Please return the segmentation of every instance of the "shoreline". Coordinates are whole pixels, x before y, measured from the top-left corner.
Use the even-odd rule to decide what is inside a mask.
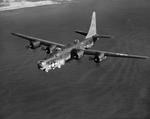
[[[8,5],[6,6],[1,6],[0,8],[0,12],[7,11],[15,10],[24,8],[28,8],[41,6],[45,6],[52,5],[61,4],[65,2],[71,2],[71,0],[59,1],[55,1],[57,2],[45,0],[44,1],[32,2],[27,1],[17,2],[8,3]],[[5,5],[4,2],[3,5]]]

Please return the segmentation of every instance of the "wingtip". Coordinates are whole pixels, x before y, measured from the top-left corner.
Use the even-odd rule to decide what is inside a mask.
[[[11,35],[16,36],[22,35],[18,33],[11,32]]]
[[[13,32],[9,33],[12,35],[16,35],[17,34]]]
[[[149,59],[150,57],[149,56],[145,56],[145,59]]]
[[[138,58],[142,59],[149,59],[150,57],[148,56],[142,56]]]

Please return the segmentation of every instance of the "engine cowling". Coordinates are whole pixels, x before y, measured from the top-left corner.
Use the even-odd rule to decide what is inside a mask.
[[[104,53],[99,54],[101,55],[97,55],[93,58],[94,62],[99,63],[105,59],[106,59],[106,57]]]
[[[71,51],[71,58],[74,59],[80,59],[83,55],[84,53],[85,52],[80,50],[74,49]]]
[[[56,47],[57,46],[54,45],[50,46],[42,47],[41,50],[43,50],[48,54],[52,53],[56,48]]]
[[[26,48],[35,49],[39,47],[40,47],[41,43],[40,45],[40,41],[35,41],[33,42],[34,41],[30,42],[31,43],[27,46],[25,46]]]
[[[63,50],[59,47],[56,47],[55,50],[56,51],[60,51]]]
[[[52,51],[56,49],[56,45],[52,45],[52,47],[51,45],[49,49],[51,53],[52,52],[54,52]]]
[[[34,50],[35,49],[39,47],[40,47],[40,41],[35,41],[37,42],[32,42],[32,46]]]

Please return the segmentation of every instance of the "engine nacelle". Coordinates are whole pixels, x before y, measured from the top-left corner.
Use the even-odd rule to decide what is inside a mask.
[[[53,52],[56,48],[56,45],[52,45],[52,46],[43,47],[40,49],[46,51],[47,54],[49,54]]]
[[[97,55],[93,58],[94,62],[99,63],[105,59],[106,59],[106,57],[104,53],[99,54],[101,55]]]
[[[39,47],[40,47],[40,41],[35,41],[37,42],[32,42],[32,46],[34,50],[35,49]]]
[[[40,47],[41,43],[40,45],[40,41],[33,41],[35,42],[31,41],[29,45],[25,46],[26,48],[35,49],[39,47]]]
[[[50,49],[50,52],[54,52],[52,51],[56,49],[56,45],[51,45],[49,49]]]
[[[59,47],[56,47],[55,50],[56,51],[60,51],[63,50]]]
[[[85,52],[80,50],[74,49],[71,51],[71,58],[74,59],[80,59],[83,55],[84,53]]]

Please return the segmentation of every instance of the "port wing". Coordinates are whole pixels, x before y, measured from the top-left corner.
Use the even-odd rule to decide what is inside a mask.
[[[41,39],[33,37],[26,35],[18,33],[10,33],[13,35],[27,40],[31,42],[36,42],[36,41],[40,42],[40,44],[47,46],[55,45],[62,48],[66,46],[65,45],[58,43],[54,42]]]

